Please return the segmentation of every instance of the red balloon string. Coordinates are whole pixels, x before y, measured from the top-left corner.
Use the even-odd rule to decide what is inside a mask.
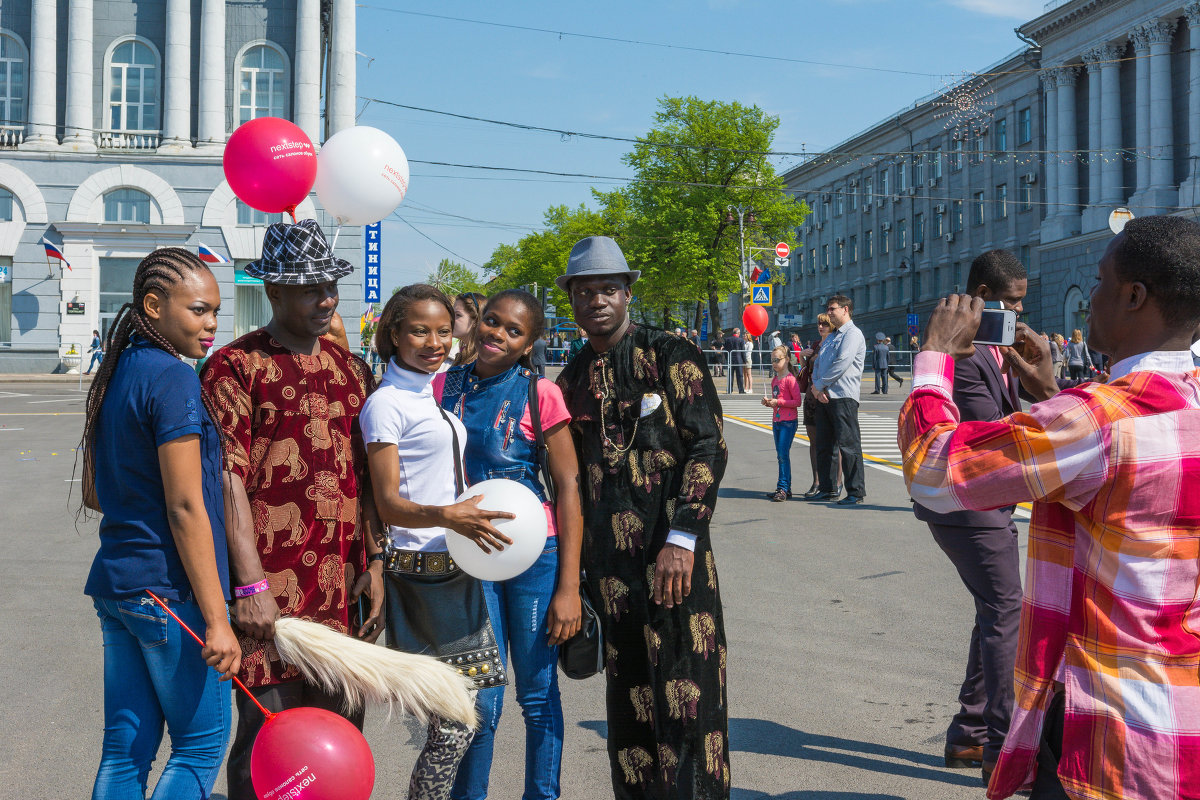
[[[146,593],[198,643],[203,647],[205,643],[191,630],[189,626],[185,623],[157,596],[147,588]],[[232,680],[260,710],[268,722],[278,714],[267,710],[235,675]]]
[[[295,215],[295,210],[296,206],[292,205],[285,208],[285,210],[291,217],[293,221],[293,225],[297,223],[297,219]]]

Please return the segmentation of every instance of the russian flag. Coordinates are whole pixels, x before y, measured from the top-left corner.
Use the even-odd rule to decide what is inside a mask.
[[[756,264],[751,274],[751,283],[770,282],[770,275],[769,270],[760,265]]]
[[[60,260],[69,270],[73,271],[69,262],[61,250],[55,245],[44,238],[40,239],[44,247],[47,259],[54,258]]]
[[[198,255],[201,261],[212,264],[225,264],[230,263],[229,259],[201,243],[198,246]]]

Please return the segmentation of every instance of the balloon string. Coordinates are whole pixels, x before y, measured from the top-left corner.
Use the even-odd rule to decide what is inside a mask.
[[[205,644],[189,626],[185,623],[157,596],[147,588],[146,593],[174,619],[202,648]],[[278,715],[266,709],[235,675],[232,680],[249,698],[263,714],[267,721]]]
[[[338,237],[342,228],[342,224],[339,222],[336,229],[331,246],[330,250],[335,250],[336,248]]]
[[[293,220],[293,224],[297,224],[297,219],[295,213],[295,206],[290,206],[285,209],[289,214]]]

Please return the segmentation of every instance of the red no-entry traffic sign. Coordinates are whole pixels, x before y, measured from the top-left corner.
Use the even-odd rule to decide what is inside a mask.
[[[789,245],[785,242],[779,242],[775,247],[775,252],[778,258],[787,258],[790,252]]]

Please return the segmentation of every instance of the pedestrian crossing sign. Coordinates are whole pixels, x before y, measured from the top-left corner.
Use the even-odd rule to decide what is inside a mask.
[[[751,288],[751,305],[759,305],[768,306],[772,305],[773,289],[773,284],[754,284]]]

